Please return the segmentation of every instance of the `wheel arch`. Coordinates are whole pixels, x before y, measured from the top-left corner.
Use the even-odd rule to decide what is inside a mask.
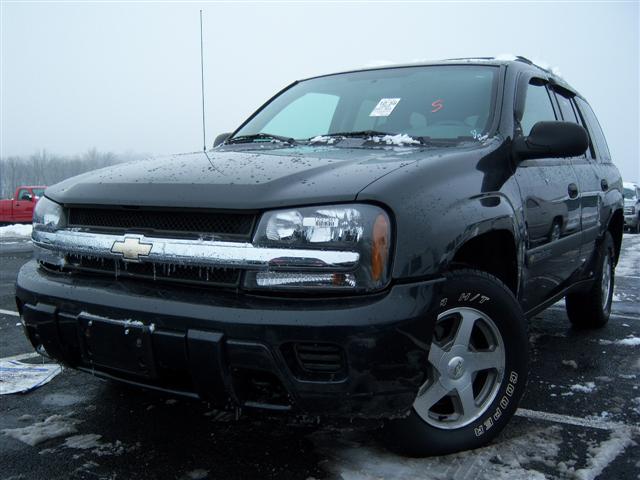
[[[467,268],[474,268],[491,274],[503,282],[517,298],[520,272],[518,257],[518,250],[515,237],[512,231],[506,227],[483,232],[469,239],[457,249],[450,263],[450,269]]]

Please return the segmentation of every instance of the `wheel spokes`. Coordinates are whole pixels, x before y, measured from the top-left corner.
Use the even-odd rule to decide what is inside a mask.
[[[466,363],[470,371],[474,372],[491,369],[502,370],[504,366],[504,357],[501,349],[497,348],[491,351],[481,352],[469,352],[465,357]]]
[[[474,315],[473,312],[464,311],[459,313],[461,317],[454,340],[454,345],[461,345],[467,347],[469,346],[472,331],[476,321],[478,319],[477,315]]]
[[[418,414],[424,418],[429,417],[429,411],[435,404],[449,393],[438,381],[434,381],[426,390],[425,392],[417,397],[413,405]]]
[[[487,314],[470,307],[456,307],[440,314],[437,321],[442,322],[439,329],[433,339],[428,352],[428,362],[431,373],[417,394],[413,407],[418,416],[428,423],[439,428],[452,429],[467,425],[482,414],[494,399],[503,378],[505,365],[505,347],[499,330]]]
[[[462,417],[469,417],[473,415],[476,411],[477,407],[474,396],[472,384],[470,383],[462,389],[458,389],[456,390],[462,409]]]
[[[430,347],[428,358],[429,361],[435,369],[439,371],[439,364],[442,357],[446,352],[441,348],[434,342],[433,342]]]

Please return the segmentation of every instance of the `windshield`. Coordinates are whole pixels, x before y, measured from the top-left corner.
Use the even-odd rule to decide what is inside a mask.
[[[634,189],[626,188],[624,188],[623,191],[623,195],[625,199],[636,199],[636,194]]]
[[[374,131],[392,134],[406,134],[415,138],[445,140],[482,138],[490,126],[494,101],[498,68],[489,66],[459,65],[392,68],[333,75],[306,80],[293,86],[274,99],[237,132],[233,137],[258,136],[264,134],[300,140],[339,133]]]

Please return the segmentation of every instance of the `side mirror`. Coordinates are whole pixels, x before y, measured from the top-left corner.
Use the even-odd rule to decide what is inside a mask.
[[[213,146],[215,147],[223,143],[226,139],[230,137],[231,133],[223,133],[221,134],[220,134],[215,138]]]
[[[33,198],[31,194],[26,194],[20,199],[22,200],[32,202],[33,200]]]
[[[519,137],[514,140],[514,154],[520,160],[540,158],[575,157],[584,154],[589,145],[588,135],[585,129],[581,126],[577,124],[569,122],[553,121],[543,121],[535,123],[530,133],[527,137]]]

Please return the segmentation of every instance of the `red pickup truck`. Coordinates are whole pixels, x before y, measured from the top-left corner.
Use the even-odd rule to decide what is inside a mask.
[[[31,223],[34,208],[37,201],[43,194],[46,186],[21,186],[16,189],[15,194],[13,198],[0,200],[0,224],[15,223]]]

